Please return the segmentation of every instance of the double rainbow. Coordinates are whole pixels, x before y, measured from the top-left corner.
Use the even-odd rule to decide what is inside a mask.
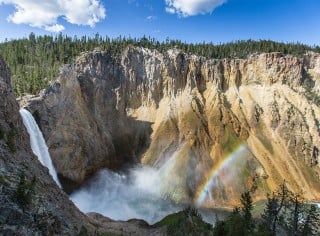
[[[198,207],[202,205],[205,200],[209,197],[213,187],[214,187],[214,182],[216,178],[220,173],[223,169],[227,168],[232,162],[232,161],[238,157],[245,151],[247,146],[246,144],[241,144],[243,145],[238,146],[234,151],[225,158],[214,165],[208,173],[203,184],[200,185],[196,193],[194,200],[195,205]]]

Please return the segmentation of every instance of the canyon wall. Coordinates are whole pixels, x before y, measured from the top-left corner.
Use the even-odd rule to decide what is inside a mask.
[[[163,194],[178,202],[192,202],[202,205],[231,206],[239,197],[240,193],[247,189],[256,189],[254,196],[255,200],[264,198],[266,192],[275,190],[284,180],[292,191],[298,192],[302,191],[307,200],[320,200],[320,168],[319,164],[320,130],[320,55],[312,53],[306,55],[302,58],[276,53],[251,55],[248,59],[233,59],[215,60],[186,54],[174,49],[162,54],[155,50],[129,47],[119,57],[98,51],[83,53],[72,64],[62,68],[59,79],[36,97],[26,96],[19,102],[31,111],[37,119],[46,139],[53,161],[66,188],[77,186],[101,168],[119,169],[139,163],[157,168],[168,167],[163,183]]]
[[[138,220],[132,220],[129,222],[118,222],[94,213],[86,215],[80,212],[69,199],[68,195],[59,188],[51,177],[47,168],[41,165],[36,156],[34,156],[30,147],[30,140],[19,113],[19,106],[12,91],[9,69],[0,57],[0,235],[73,235],[98,235],[106,233],[118,235],[163,235],[166,229],[162,228],[150,227],[146,222]]]
[[[47,169],[43,167],[31,151],[29,137],[21,119],[19,112],[19,106],[12,91],[9,69],[0,58],[0,197],[0,235],[74,235],[80,232],[82,227],[88,223],[85,216],[69,201],[68,196],[59,189],[51,178]],[[34,187],[27,186],[34,180]],[[34,191],[29,195],[28,191]]]

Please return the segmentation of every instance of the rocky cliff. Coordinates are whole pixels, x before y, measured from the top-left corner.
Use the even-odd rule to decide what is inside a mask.
[[[38,96],[25,98],[20,102],[36,116],[47,141],[53,160],[65,187],[80,184],[99,169],[105,167],[116,169],[132,163],[140,163],[160,168],[164,165],[170,164],[163,182],[163,193],[176,201],[188,202],[192,201],[202,205],[229,205],[239,198],[239,193],[249,188],[255,188],[255,199],[263,198],[266,192],[274,189],[285,180],[291,190],[296,192],[303,191],[307,200],[320,200],[320,168],[319,164],[320,130],[320,54],[308,54],[302,58],[276,53],[253,55],[246,59],[209,60],[202,57],[187,55],[177,50],[170,50],[164,54],[148,49],[130,47],[119,56],[114,56],[98,51],[82,54],[70,65],[64,67],[58,80]]]
[[[163,228],[149,227],[147,223],[137,220],[132,220],[128,222],[117,222],[97,214],[93,214],[85,215],[79,211],[69,199],[67,195],[61,190],[51,178],[48,169],[42,166],[38,160],[32,153],[28,134],[24,126],[19,113],[19,106],[12,91],[9,70],[0,57],[0,235],[98,235],[101,233],[109,232],[118,235],[156,235],[163,234]]]
[[[80,231],[81,227],[85,225],[85,218],[68,199],[68,196],[60,190],[49,176],[48,170],[41,165],[32,153],[29,143],[29,137],[25,129],[19,114],[19,106],[15,99],[10,83],[10,74],[8,69],[2,60],[0,60],[0,197],[0,235],[51,235],[56,234],[73,235]]]

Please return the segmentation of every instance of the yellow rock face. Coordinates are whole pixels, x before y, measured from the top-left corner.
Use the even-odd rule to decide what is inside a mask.
[[[57,83],[60,87],[58,92],[45,92],[37,104],[29,101],[31,108],[42,114],[41,122],[57,167],[61,174],[77,182],[81,182],[91,173],[103,167],[118,167],[129,162],[138,162],[158,168],[163,180],[161,188],[165,196],[180,202],[193,202],[199,205],[207,205],[230,206],[236,202],[242,192],[247,189],[256,189],[254,196],[257,200],[265,197],[266,192],[274,190],[285,180],[289,188],[296,192],[302,191],[307,200],[320,200],[320,168],[319,164],[320,132],[320,84],[320,55],[310,54],[301,59],[277,53],[254,55],[245,60],[236,59],[210,60],[201,57],[186,55],[176,50],[170,50],[165,54],[142,48],[129,48],[120,56],[115,58],[103,53],[95,52],[82,55],[61,76]],[[70,140],[84,151],[77,153],[70,145]],[[50,118],[52,113],[65,114],[61,117]],[[72,165],[72,174],[68,171]]]

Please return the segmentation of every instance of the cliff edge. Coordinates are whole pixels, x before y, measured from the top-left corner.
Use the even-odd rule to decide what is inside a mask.
[[[139,221],[121,222],[112,220],[97,214],[92,214],[86,215],[80,212],[69,199],[67,194],[60,189],[52,179],[47,168],[41,165],[36,156],[33,155],[30,146],[29,136],[24,126],[19,113],[19,106],[12,91],[9,69],[0,57],[0,235],[96,235],[107,232],[118,235],[159,235],[165,229],[151,227],[143,221]]]
[[[246,189],[257,189],[253,197],[257,200],[265,197],[265,193],[274,190],[285,180],[289,188],[295,192],[303,192],[307,200],[320,200],[320,167],[319,163],[320,131],[320,54],[308,53],[302,58],[274,53],[252,55],[247,59],[208,59],[193,55],[188,55],[178,50],[174,49],[162,54],[157,51],[143,48],[129,47],[118,57],[99,51],[83,53],[70,65],[64,67],[58,80],[36,97],[24,98],[21,103],[30,109],[37,119],[46,138],[52,158],[65,187],[79,185],[98,170],[105,167],[115,169],[134,163],[141,163],[159,168],[170,159],[173,164],[163,185],[164,194],[174,200],[181,202],[194,202],[208,206],[229,206],[239,199],[239,194]]]

